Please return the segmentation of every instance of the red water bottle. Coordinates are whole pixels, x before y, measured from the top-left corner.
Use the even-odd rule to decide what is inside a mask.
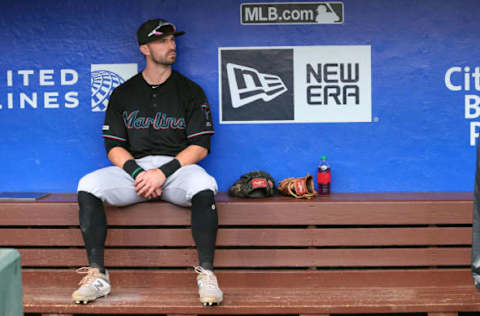
[[[329,195],[330,193],[331,176],[331,172],[330,167],[326,160],[327,160],[327,156],[322,156],[321,158],[322,160],[318,168],[317,176],[318,192],[319,195]]]

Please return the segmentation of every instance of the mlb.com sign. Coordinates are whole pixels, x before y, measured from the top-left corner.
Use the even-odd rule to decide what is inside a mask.
[[[269,3],[241,3],[241,22],[243,25],[272,24],[340,24],[344,22],[344,10],[342,2],[273,2]]]
[[[371,91],[371,46],[305,46],[301,47],[275,47],[219,48],[220,123],[279,123],[302,122],[371,122],[372,116]]]

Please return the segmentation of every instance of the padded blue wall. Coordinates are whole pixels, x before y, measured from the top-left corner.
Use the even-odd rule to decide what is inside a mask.
[[[216,133],[212,140],[212,152],[201,164],[217,179],[222,192],[243,173],[257,169],[267,170],[277,179],[314,173],[322,155],[327,155],[332,168],[332,192],[347,192],[471,191],[473,187],[475,147],[470,145],[470,124],[477,119],[465,119],[464,96],[480,94],[472,82],[471,90],[452,91],[445,86],[445,74],[452,66],[477,68],[480,54],[479,10],[480,2],[476,0],[447,1],[429,0],[344,0],[345,23],[337,25],[240,25],[240,1],[234,0],[143,0],[129,1],[107,0],[42,0],[0,1],[0,129],[2,137],[0,144],[0,191],[30,191],[75,192],[78,179],[86,173],[109,164],[104,151],[101,130],[104,113],[90,111],[90,64],[138,63],[143,69],[144,62],[136,43],[136,28],[148,18],[161,17],[169,20],[188,33],[177,41],[179,58],[174,68],[203,86],[211,105]],[[224,124],[219,124],[218,48],[252,46],[307,46],[312,45],[370,45],[372,70],[372,123]],[[38,107],[21,109],[18,99],[21,93],[38,95]],[[60,73],[61,69],[74,69],[78,74],[78,81],[73,85],[61,85]],[[39,71],[53,68],[52,85],[39,85]],[[65,94],[77,92],[78,106],[66,107]],[[20,70],[33,70],[28,87],[23,85]],[[54,92],[53,108],[44,108],[44,94]],[[452,80],[457,86],[463,82],[463,72],[454,74]],[[8,109],[8,94],[13,98],[13,108]],[[8,72],[12,70],[12,85],[8,83]]]

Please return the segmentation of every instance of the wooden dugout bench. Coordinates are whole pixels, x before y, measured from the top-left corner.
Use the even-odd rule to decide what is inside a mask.
[[[376,313],[426,313],[433,316],[453,316],[460,312],[480,311],[480,294],[474,287],[469,267],[471,251],[472,193],[334,194],[309,200],[299,200],[278,196],[270,199],[252,200],[233,199],[221,192],[217,197],[219,228],[215,261],[219,283],[224,292],[224,303],[215,307],[205,307],[199,304],[193,269],[197,259],[190,229],[190,211],[164,202],[143,203],[124,208],[107,207],[107,220],[109,227],[105,260],[111,276],[112,294],[86,306],[71,303],[71,294],[81,278],[74,270],[87,264],[85,252],[78,224],[78,208],[75,194],[53,194],[34,202],[0,201],[0,247],[16,248],[21,253],[24,312],[47,315],[104,314],[225,315],[229,314],[250,315],[266,314],[313,315]]]

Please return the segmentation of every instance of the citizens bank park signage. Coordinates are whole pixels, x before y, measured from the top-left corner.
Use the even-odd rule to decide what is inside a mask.
[[[470,120],[470,130],[469,134],[470,146],[476,146],[478,139],[480,136],[480,95],[478,94],[480,91],[480,67],[476,66],[475,67],[467,66],[462,67],[458,66],[453,66],[446,70],[444,78],[445,86],[451,91],[458,92],[464,94],[464,117],[466,120]]]
[[[372,122],[371,71],[371,46],[362,46],[346,45],[344,46],[305,46],[283,47],[227,47],[219,48],[219,77],[220,123],[228,124],[239,123],[281,123],[332,122]]]

